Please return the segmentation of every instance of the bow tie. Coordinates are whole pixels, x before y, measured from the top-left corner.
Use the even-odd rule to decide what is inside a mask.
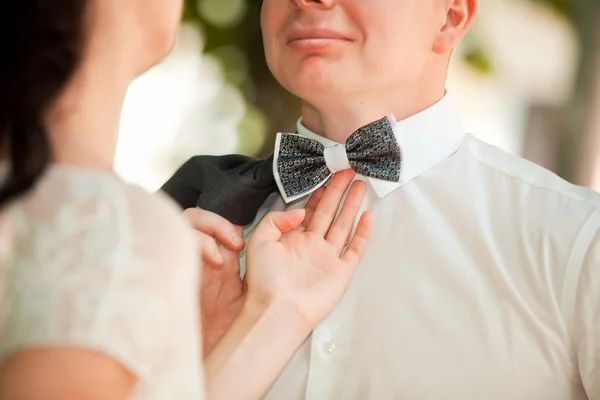
[[[401,151],[391,125],[389,116],[371,123],[359,129],[350,136],[345,145],[337,144],[330,146],[326,146],[316,140],[289,133],[279,133],[277,137],[273,171],[283,198],[288,203],[311,193],[327,182],[334,173],[351,168],[357,173],[367,177],[394,182],[398,182],[400,178],[401,160]]]
[[[258,211],[270,195],[279,189],[274,175],[278,176],[280,181],[285,182],[284,189],[279,188],[280,194],[287,196],[300,197],[313,191],[326,182],[333,173],[343,169],[352,168],[358,173],[375,178],[393,181],[399,181],[401,154],[389,121],[382,119],[360,129],[350,137],[345,146],[341,145],[326,147],[316,141],[293,134],[281,134],[277,142],[277,152],[263,161],[237,155],[217,156],[195,156],[182,165],[172,177],[162,186],[162,191],[174,199],[182,208],[199,207],[218,214],[235,224],[246,225],[254,221]],[[277,156],[277,162],[273,159]]]

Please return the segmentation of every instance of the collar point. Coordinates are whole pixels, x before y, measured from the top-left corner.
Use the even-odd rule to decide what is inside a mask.
[[[368,178],[374,191],[380,199],[385,197],[394,191],[402,186],[402,182],[394,182],[386,181],[374,178]]]

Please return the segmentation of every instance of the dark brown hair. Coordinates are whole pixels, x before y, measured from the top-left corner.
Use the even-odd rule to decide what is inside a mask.
[[[44,124],[45,112],[66,86],[77,67],[81,54],[83,38],[83,24],[86,0],[8,0],[3,7],[0,28],[0,50],[3,54],[0,63],[0,143],[10,160],[10,170],[0,190],[0,207],[30,189],[44,172],[52,158],[52,150]]]

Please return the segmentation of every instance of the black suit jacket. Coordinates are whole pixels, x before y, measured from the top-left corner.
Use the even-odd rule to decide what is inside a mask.
[[[240,155],[226,155],[224,156],[195,156],[182,165],[170,179],[162,186],[161,190],[170,196],[184,209],[195,207],[199,207],[205,210],[217,213],[235,224],[244,226],[253,222],[259,209],[270,194],[278,189],[273,174],[273,155],[264,160],[255,159]]]

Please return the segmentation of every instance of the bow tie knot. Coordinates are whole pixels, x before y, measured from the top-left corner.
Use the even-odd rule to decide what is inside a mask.
[[[294,134],[284,133],[279,133],[277,137],[273,171],[282,196],[287,203],[310,194],[324,184],[334,173],[351,168],[358,173],[367,177],[396,182],[400,180],[401,152],[389,118],[387,117],[362,127],[351,135],[345,145],[338,144],[331,146],[325,146],[320,142]]]
[[[331,173],[334,174],[338,172],[352,168],[346,151],[346,147],[340,144],[336,144],[332,146],[326,146],[323,153],[326,165]]]

